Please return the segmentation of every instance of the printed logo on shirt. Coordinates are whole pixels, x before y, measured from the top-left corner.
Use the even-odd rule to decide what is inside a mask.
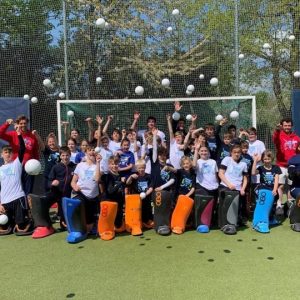
[[[120,159],[119,166],[122,167],[126,167],[128,165],[129,157],[127,156],[121,156]]]
[[[2,179],[8,176],[14,176],[16,174],[13,168],[12,167],[8,167],[6,168],[1,168],[0,171],[0,175],[1,179]]]
[[[192,180],[188,178],[184,177],[186,178],[183,178],[180,184],[180,187],[187,188],[189,191],[192,187]]]
[[[33,145],[31,139],[27,138],[24,138],[24,142],[26,149],[31,150],[33,149]]]
[[[202,168],[202,173],[205,174],[209,174],[213,173],[212,167],[211,165],[207,163],[203,163]]]
[[[85,170],[84,173],[83,180],[93,180],[94,178],[94,171],[89,169],[87,170]]]
[[[297,141],[293,140],[291,141],[285,141],[284,146],[284,150],[294,150],[296,149]]]
[[[228,173],[234,177],[238,177],[242,175],[242,168],[238,166],[230,166],[228,170]]]
[[[215,151],[217,147],[216,142],[209,142],[208,140],[208,146],[211,151]]]
[[[166,182],[169,181],[170,177],[170,174],[164,170],[161,170],[160,175],[162,180]]]
[[[263,178],[265,183],[268,185],[272,185],[274,182],[274,177],[272,173],[273,172],[267,172],[263,174]]]
[[[146,181],[138,181],[138,192],[143,192],[147,191],[148,187],[148,182]]]

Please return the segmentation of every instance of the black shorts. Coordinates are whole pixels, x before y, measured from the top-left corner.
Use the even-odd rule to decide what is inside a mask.
[[[97,215],[99,212],[99,201],[98,197],[94,198],[87,198],[86,196],[79,192],[77,192],[72,198],[76,199],[81,200],[85,208],[86,222],[87,224],[91,224],[97,221]]]
[[[5,209],[5,213],[7,216],[9,220],[9,225],[10,225],[14,226],[15,224],[20,225],[25,224],[29,222],[28,209],[27,201],[25,197],[21,197],[9,203],[3,204],[2,205]]]

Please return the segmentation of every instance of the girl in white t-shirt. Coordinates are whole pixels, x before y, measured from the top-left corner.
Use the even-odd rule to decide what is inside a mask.
[[[241,155],[242,151],[240,145],[234,145],[231,149],[230,156],[224,158],[221,163],[219,173],[219,177],[221,181],[220,186],[221,189],[230,190],[236,190],[240,192],[240,195],[245,196],[245,191],[247,184],[247,177],[248,173],[247,168],[247,164],[243,161],[241,161]]]
[[[196,170],[196,190],[200,190],[200,194],[205,195],[209,195],[213,196],[217,198],[219,182],[217,174],[218,172],[218,168],[215,160],[209,158],[210,154],[207,146],[203,146],[198,142],[195,147],[195,153],[193,161],[193,165]],[[199,154],[200,154],[200,158],[198,159]]]
[[[89,145],[87,148],[85,161],[79,163],[76,167],[74,171],[74,175],[71,184],[74,194],[74,198],[79,199],[84,203],[85,207],[87,228],[87,232],[91,231],[96,220],[95,217],[98,211],[99,182],[101,177],[100,168],[100,164],[101,158],[100,153],[96,155],[94,147]]]

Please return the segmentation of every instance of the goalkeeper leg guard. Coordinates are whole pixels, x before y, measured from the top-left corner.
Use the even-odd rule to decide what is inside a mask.
[[[98,231],[99,235],[102,240],[109,240],[113,239],[115,235],[114,224],[117,212],[118,206],[117,202],[103,201],[100,204],[100,214],[98,224]]]
[[[189,216],[193,207],[194,201],[194,200],[187,196],[183,195],[179,195],[178,200],[177,198],[177,203],[173,212],[171,222],[171,226],[172,232],[178,234],[182,234],[185,230],[186,223]]]
[[[133,236],[142,235],[141,204],[141,199],[139,194],[133,194],[129,195],[125,195],[125,220],[126,230],[130,232]]]

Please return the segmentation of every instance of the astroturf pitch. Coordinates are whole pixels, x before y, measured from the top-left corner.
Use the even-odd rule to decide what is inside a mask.
[[[299,299],[298,285],[299,281],[298,271],[300,264],[299,254],[300,248],[300,233],[293,232],[289,227],[288,220],[283,225],[271,228],[271,234],[260,234],[249,228],[240,229],[236,235],[232,236],[225,235],[217,229],[207,234],[200,234],[194,231],[189,231],[179,236],[174,234],[166,237],[159,236],[152,230],[146,231],[142,237],[135,237],[125,234],[116,236],[114,240],[105,242],[95,238],[91,238],[78,244],[68,244],[65,240],[66,232],[57,233],[47,238],[36,240],[29,237],[2,236],[0,240],[1,256],[1,300],[30,299],[186,299]]]

